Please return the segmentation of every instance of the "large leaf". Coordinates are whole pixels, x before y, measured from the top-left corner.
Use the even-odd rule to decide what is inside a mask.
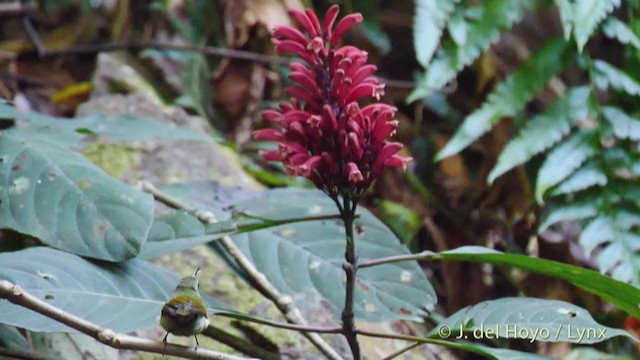
[[[524,163],[536,155],[547,149],[567,135],[576,121],[587,117],[589,113],[588,102],[590,91],[588,87],[571,88],[564,96],[548,107],[544,113],[531,119],[516,137],[512,139],[502,151],[496,165],[488,176],[488,182],[492,183],[495,179],[516,166]]]
[[[0,348],[5,348],[17,350],[27,350],[31,348],[31,346],[23,334],[15,327],[10,326],[6,325],[0,323]]]
[[[552,187],[560,183],[569,176],[583,164],[587,160],[596,153],[591,141],[591,133],[586,131],[584,132],[578,132],[574,134],[560,144],[549,153],[538,173],[537,177],[535,193],[536,199],[539,203],[543,203],[543,196],[546,191]]]
[[[640,96],[640,83],[623,71],[608,63],[601,60],[593,60],[594,74],[594,81],[596,86],[600,89],[605,90],[611,88],[616,90],[625,92],[631,95]]]
[[[464,45],[460,47],[452,40],[445,41],[428,68],[426,73],[420,76],[417,91],[409,97],[409,102],[419,97],[425,97],[435,90],[440,89],[455,77],[459,70],[470,64],[492,43],[498,40],[500,32],[511,27],[513,23],[519,21],[527,10],[531,8],[535,1],[527,0],[486,0],[479,4],[479,10],[482,14],[476,21],[469,23],[468,36]]]
[[[620,4],[620,0],[575,0],[572,9],[560,7],[560,11],[572,10],[572,15],[563,15],[563,17],[570,17],[572,20],[575,38],[579,49],[581,50],[589,39],[600,22]]]
[[[613,355],[604,353],[594,349],[585,347],[577,348],[566,355],[562,357],[562,360],[633,360],[632,356]]]
[[[43,137],[31,137],[27,134],[6,132],[0,141],[0,228],[10,229],[31,235],[54,247],[81,255],[111,261],[122,261],[138,254],[146,240],[153,219],[154,202],[151,196],[113,179],[80,154],[64,146],[48,141]]]
[[[636,48],[636,49],[640,50],[640,38],[622,21],[614,17],[609,17],[603,26],[603,31],[605,35],[611,38],[616,39],[623,44],[629,44]]]
[[[344,306],[345,289],[344,269],[345,228],[340,220],[291,224],[235,236],[234,240],[244,253],[255,265],[281,292],[292,295],[302,305],[312,299],[325,299],[338,314]],[[358,319],[373,321],[400,319],[420,320],[425,310],[433,308],[437,300],[435,292],[416,261],[382,266],[358,271],[358,283],[356,287],[355,312]],[[273,218],[287,218],[306,215],[312,216],[335,214],[335,204],[324,194],[315,190],[284,189],[266,192],[264,196],[235,204],[235,209]],[[361,208],[358,212],[361,216],[355,222],[355,241],[358,255],[363,258],[374,258],[409,253],[389,229],[365,209]]]
[[[171,295],[179,280],[178,276],[151,264],[137,259],[119,264],[99,263],[86,260],[77,256],[46,247],[36,247],[14,252],[0,253],[0,279],[5,279],[19,285],[31,294],[53,305],[101,326],[106,327],[118,332],[126,332],[155,327],[163,305]],[[0,302],[0,323],[21,327],[32,331],[47,332],[75,332],[75,330],[39,314],[8,302]]]
[[[589,344],[601,342],[617,336],[632,336],[624,330],[607,327],[597,323],[585,309],[563,301],[521,297],[508,297],[495,300],[482,302],[476,305],[463,308],[439,324],[428,336],[439,336],[439,328],[454,329],[460,336],[460,332],[472,334],[478,337],[490,335],[496,338],[527,339],[534,341],[549,342],[567,342]]]
[[[441,159],[457,154],[493,127],[502,118],[515,115],[521,111],[532,97],[543,88],[548,81],[563,68],[566,61],[567,49],[566,43],[559,38],[548,43],[522,66],[511,75],[492,92],[480,108],[467,117],[449,142],[438,154],[436,158]]]
[[[431,259],[468,261],[510,266],[564,280],[602,298],[630,314],[640,318],[640,308],[637,303],[640,298],[640,289],[623,282],[618,281],[592,270],[545,259],[536,258],[524,255],[503,253],[492,249],[476,246],[464,246],[456,249],[427,255]]]
[[[427,68],[432,57],[439,44],[442,33],[450,14],[454,11],[455,4],[453,0],[417,0],[415,4],[415,11],[413,31],[414,42],[414,46],[418,62],[423,66]]]
[[[640,257],[638,253],[640,249],[640,235],[631,231],[631,227],[640,225],[640,215],[627,212],[623,212],[620,217],[609,217],[601,216],[594,219],[585,227],[580,236],[579,242],[587,254],[592,255],[601,272],[609,274],[615,279],[640,286]]]
[[[636,141],[640,140],[640,120],[637,119],[630,116],[620,109],[612,106],[606,106],[602,108],[602,113],[612,126],[615,136],[621,139],[628,139]]]

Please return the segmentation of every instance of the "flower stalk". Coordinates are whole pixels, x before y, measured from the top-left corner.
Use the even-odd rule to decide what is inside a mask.
[[[354,309],[355,297],[355,288],[357,279],[358,261],[355,244],[354,231],[354,217],[357,206],[357,202],[345,196],[342,214],[342,218],[345,228],[346,240],[345,263],[343,267],[346,275],[346,290],[345,303],[342,315],[342,325],[343,333],[348,342],[352,352],[353,358],[358,360],[361,358],[359,344],[357,338],[355,323],[355,313]]]

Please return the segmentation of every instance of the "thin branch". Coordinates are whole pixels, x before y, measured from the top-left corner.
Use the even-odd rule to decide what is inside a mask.
[[[414,254],[402,255],[391,256],[377,259],[369,260],[365,260],[360,263],[358,268],[363,268],[385,264],[389,263],[406,261],[421,260],[426,260],[436,254],[430,251],[424,251],[419,253]]]
[[[36,49],[40,57],[44,56],[47,51],[46,47],[41,40],[36,31],[28,15],[25,14],[22,18],[23,25],[28,35],[30,40]]]
[[[406,352],[411,350],[419,346],[423,345],[424,344],[417,342],[413,342],[415,343],[406,346],[402,348],[383,358],[383,360],[391,360],[401,355]]]
[[[28,293],[19,286],[5,280],[0,280],[0,297],[8,300],[12,303],[29,309],[68,326],[95,339],[108,346],[118,349],[123,349],[178,356],[189,359],[241,360],[245,358],[199,348],[197,349],[165,343],[117,333],[110,329],[102,327],[56,307]]]
[[[318,326],[300,325],[281,322],[258,318],[241,314],[237,314],[229,312],[223,312],[219,313],[215,313],[212,315],[223,317],[250,322],[283,329],[292,330],[304,333],[306,332],[315,333],[326,333],[339,334],[343,331],[341,327],[328,327]]]
[[[293,300],[288,296],[281,293],[268,280],[251,262],[234,243],[229,236],[224,236],[219,241],[224,247],[228,253],[244,271],[254,284],[268,299],[272,301],[290,323],[299,325],[306,326],[306,322],[299,309],[293,304]],[[216,221],[215,216],[211,213],[207,213],[199,212],[198,209],[178,199],[174,198],[158,189],[151,183],[147,181],[143,181],[140,185],[143,191],[147,192],[153,195],[155,199],[173,208],[195,212],[200,220],[204,222],[211,223]],[[343,359],[319,334],[310,332],[302,332],[324,355],[331,359]]]
[[[229,333],[222,328],[210,324],[201,334],[224,344],[248,356],[249,356],[264,360],[279,360],[280,358],[278,353],[271,352],[239,336]]]

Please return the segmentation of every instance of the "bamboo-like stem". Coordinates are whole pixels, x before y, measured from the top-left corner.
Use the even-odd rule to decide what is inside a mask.
[[[345,258],[346,262],[343,267],[346,275],[346,292],[344,309],[342,313],[343,333],[349,344],[354,360],[361,360],[360,348],[357,338],[355,323],[354,303],[355,299],[355,290],[358,266],[353,228],[354,218],[357,202],[351,200],[349,197],[345,196],[343,200],[342,217],[345,226],[346,244]]]
[[[283,294],[278,290],[268,280],[251,262],[234,243],[229,236],[224,236],[219,241],[223,246],[227,252],[243,270],[252,281],[256,288],[272,301],[290,323],[299,325],[306,326],[306,322],[299,309],[293,304],[293,300],[288,296]],[[211,213],[203,212],[199,212],[198,209],[178,199],[172,197],[158,189],[154,185],[147,181],[143,181],[140,185],[143,191],[147,192],[153,195],[155,199],[170,207],[195,212],[201,221],[211,223],[216,221],[215,216]],[[343,359],[319,334],[309,331],[301,333],[319,350],[326,356],[331,359]]]
[[[123,349],[178,356],[188,359],[195,359],[240,360],[245,358],[199,348],[197,349],[154,341],[124,334],[120,334],[60,309],[28,293],[18,285],[5,280],[0,280],[0,298],[6,299],[12,303],[29,309],[68,326],[95,339],[108,346],[118,349]]]

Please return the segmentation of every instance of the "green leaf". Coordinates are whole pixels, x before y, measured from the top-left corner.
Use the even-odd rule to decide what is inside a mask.
[[[283,225],[263,230],[237,235],[232,238],[242,251],[267,278],[282,292],[290,295],[303,306],[324,299],[338,313],[343,309],[345,295],[344,284],[344,271],[341,266],[344,262],[345,230],[341,220],[325,220]],[[399,319],[421,320],[425,309],[433,308],[437,300],[435,292],[416,262],[399,263],[358,271],[358,285],[356,289],[356,316],[360,319],[372,321]],[[337,211],[334,203],[322,192],[315,190],[291,189],[277,189],[262,193],[258,196],[235,203],[232,210],[275,220],[283,220],[306,216],[334,215]],[[389,229],[365,209],[361,208],[357,211],[361,216],[355,222],[357,251],[360,256],[370,258],[410,253]],[[194,196],[203,198],[206,194],[191,192]]]
[[[606,36],[613,39],[617,40],[623,44],[627,45],[627,44],[631,45],[640,51],[640,38],[622,21],[614,17],[609,17],[605,22],[603,26],[603,31]]]
[[[501,32],[511,27],[513,23],[520,21],[526,11],[533,7],[536,2],[529,0],[487,0],[481,2],[478,6],[483,15],[475,21],[468,24],[468,37],[464,45],[460,47],[452,40],[445,41],[428,68],[426,73],[420,76],[418,89],[423,89],[422,93],[426,95],[437,89],[441,88],[454,78],[459,71],[474,61],[493,42],[497,41]],[[427,64],[429,52],[425,51],[419,58],[419,62],[423,61]],[[421,28],[416,28],[413,33],[419,32],[424,33]],[[424,27],[426,32],[430,27]],[[417,52],[421,50],[416,46]],[[425,11],[430,10],[425,7]]]
[[[587,160],[596,153],[590,141],[591,133],[586,132],[578,132],[572,135],[553,149],[548,155],[540,169],[537,176],[535,195],[538,203],[543,203],[543,196],[546,191],[552,187],[560,183],[569,176],[583,164]]]
[[[572,0],[554,0],[558,8],[562,24],[564,38],[567,42],[570,39],[573,28],[573,6]]]
[[[571,18],[573,23],[575,39],[579,50],[581,51],[601,21],[609,15],[614,9],[616,7],[620,5],[620,0],[575,0],[573,6]],[[566,10],[561,7],[561,11]]]
[[[618,281],[595,271],[546,259],[535,258],[524,255],[503,253],[489,248],[474,246],[465,246],[456,249],[430,255],[429,259],[452,260],[459,260],[510,266],[564,280],[582,289],[600,297],[635,317],[640,317],[640,289],[623,282]]]
[[[562,182],[559,186],[554,189],[551,193],[554,196],[573,193],[595,186],[605,186],[608,181],[607,177],[602,168],[593,164],[589,164],[582,167]]]
[[[415,6],[415,11],[413,31],[414,45],[418,62],[424,67],[428,67],[432,57],[438,46],[444,28],[450,15],[454,11],[455,4],[453,0],[417,0]]]
[[[640,286],[640,258],[637,254],[640,249],[640,235],[631,231],[631,226],[640,224],[640,215],[627,213],[627,217],[635,215],[636,221],[627,221],[621,222],[616,218],[601,216],[593,220],[585,227],[580,236],[579,242],[587,254],[593,257],[599,269],[602,273],[611,274],[612,277],[623,282],[630,282],[636,286]],[[599,251],[594,253],[597,247]]]
[[[136,259],[123,263],[117,264],[89,261],[77,256],[46,247],[35,247],[15,252],[0,253],[0,278],[19,285],[27,292],[53,305],[101,326],[109,328],[117,332],[127,332],[150,328],[157,326],[163,304],[170,297],[179,281],[176,275],[149,263]],[[77,332],[67,326],[25,308],[4,301],[0,303],[0,322],[38,332]]]
[[[604,353],[594,349],[585,347],[573,349],[570,353],[562,357],[562,360],[634,360],[629,356],[613,355]]]
[[[611,123],[615,136],[621,139],[628,139],[636,141],[640,140],[640,120],[633,118],[625,113],[623,110],[612,106],[606,106],[602,108],[602,112],[605,118]]]
[[[541,233],[549,227],[556,224],[564,221],[585,219],[593,217],[597,215],[602,202],[601,198],[597,200],[591,197],[587,197],[567,204],[560,204],[554,207],[546,214],[538,228],[538,232]]]
[[[617,336],[633,337],[623,330],[608,327],[598,324],[586,310],[567,302],[561,301],[522,297],[508,297],[490,301],[485,301],[476,305],[463,308],[436,326],[428,336],[435,337],[439,335],[439,329],[443,327],[457,331],[458,336],[462,332],[477,335],[489,334],[498,338],[525,339],[542,342],[567,342],[587,344],[598,343]]]
[[[595,84],[599,89],[604,90],[611,88],[616,90],[625,92],[631,95],[640,95],[640,83],[623,71],[601,60],[593,60],[594,74],[594,80]]]
[[[520,112],[534,95],[541,90],[550,79],[563,68],[567,58],[567,47],[565,42],[561,40],[553,40],[548,43],[522,66],[512,74],[492,92],[480,108],[467,117],[446,146],[437,154],[436,159],[439,160],[456,154],[468,146],[493,127],[504,117],[514,116]]]
[[[492,359],[497,360],[553,360],[551,357],[535,354],[512,350],[508,349],[492,348],[486,346],[474,344],[474,346],[481,350],[485,352],[486,356]]]
[[[588,101],[590,91],[588,87],[577,87],[569,90],[564,96],[548,107],[544,113],[531,119],[520,132],[517,137],[513,138],[502,151],[496,165],[488,176],[488,182],[492,183],[498,177],[515,167],[524,163],[536,155],[547,149],[567,135],[574,124],[580,119],[586,118],[589,114]]]
[[[153,219],[154,201],[151,196],[113,179],[77,152],[42,138],[33,138],[23,133],[6,132],[0,141],[0,228],[10,229],[36,237],[50,246],[81,255],[111,261],[120,261],[136,256],[144,244]]]
[[[24,336],[16,327],[0,324],[0,348],[5,348],[24,351],[28,350],[32,347]]]

